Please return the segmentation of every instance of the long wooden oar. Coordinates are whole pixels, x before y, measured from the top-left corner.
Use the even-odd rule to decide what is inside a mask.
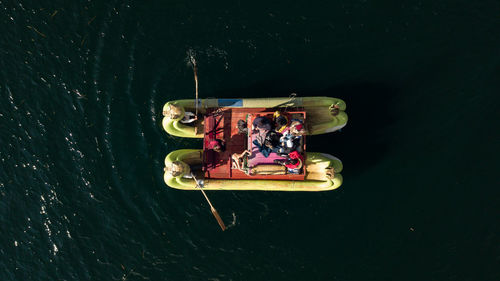
[[[196,61],[193,55],[191,55],[190,58],[191,62],[193,66],[194,77],[195,83],[195,104],[195,115],[197,119],[198,113],[198,83],[197,70],[197,66]]]
[[[222,230],[223,232],[226,228],[226,227],[220,216],[216,210],[211,203],[209,199],[203,189],[199,184],[196,178],[192,172],[191,175],[193,178],[196,184],[196,186],[200,189],[204,196],[210,206],[212,214],[213,214],[216,219]]]

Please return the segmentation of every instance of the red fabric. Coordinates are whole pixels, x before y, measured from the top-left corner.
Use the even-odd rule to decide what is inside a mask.
[[[208,147],[206,148],[211,149],[212,149],[216,146],[220,146],[220,142],[217,140],[213,140],[208,143]]]
[[[302,155],[296,151],[292,151],[294,152],[289,153],[288,157],[292,159],[298,159],[297,163],[293,164],[286,164],[285,166],[290,169],[295,169],[302,166],[303,161],[304,159]]]

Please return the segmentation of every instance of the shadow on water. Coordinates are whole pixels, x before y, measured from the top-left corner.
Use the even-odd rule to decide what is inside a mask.
[[[293,85],[292,81],[274,81],[267,83],[261,83],[248,88],[231,90],[218,94],[218,97],[287,97],[294,91],[299,97],[316,96],[325,96],[342,98],[347,104],[348,123],[342,131],[328,134],[309,137],[307,141],[307,150],[313,152],[322,152],[331,154],[341,159],[344,166],[343,174],[346,186],[382,161],[390,149],[393,139],[388,133],[396,118],[397,88],[383,83],[371,83],[365,82],[336,85],[320,90],[301,88],[281,88],[276,85]],[[360,209],[358,204],[354,203],[360,198],[365,198],[367,189],[351,186],[348,190],[342,187],[337,191],[324,193],[320,192],[306,195],[310,199],[305,200],[304,193],[299,192],[285,193],[281,192],[257,193],[239,193],[234,195],[236,200],[241,200],[242,204],[256,205],[248,202],[254,202],[257,196],[262,208],[245,210],[239,209],[238,212],[242,219],[255,220],[255,213],[259,214],[260,219],[252,222],[257,226],[265,226],[271,229],[274,222],[272,218],[279,215],[282,222],[287,226],[287,218],[304,219],[304,223],[310,221],[306,218],[313,216],[317,218],[314,222],[331,220],[330,214],[349,211],[353,216],[360,215],[365,208],[374,209],[379,208],[379,203],[384,201],[383,196],[393,192],[386,189],[386,193],[380,191],[369,193],[373,200],[364,201],[365,206]],[[311,222],[310,228],[325,227]],[[274,213],[268,215],[268,207]],[[343,197],[341,201],[337,196]],[[302,234],[302,229],[297,231]]]
[[[303,89],[292,86],[296,83],[287,79],[283,79],[258,83],[250,87],[239,89],[229,89],[216,94],[220,98],[239,97],[285,97],[295,92],[298,97],[319,96],[325,96],[341,98],[347,103],[348,124],[340,131],[330,134],[309,137],[307,141],[308,151],[323,152],[339,157],[343,162],[345,168],[343,174],[349,176],[356,176],[377,163],[382,159],[390,147],[390,143],[386,137],[387,129],[395,120],[395,115],[392,110],[398,90],[394,87],[384,83],[366,82],[343,84],[332,86],[322,90]]]
[[[327,151],[339,157],[343,162],[345,169],[343,172],[344,176],[357,175],[377,164],[385,155],[391,146],[386,135],[389,127],[394,123],[395,115],[392,110],[397,90],[387,85],[374,83],[362,83],[358,84],[350,84],[342,85],[330,88],[324,91],[311,93],[312,96],[320,95],[337,97],[343,99],[347,105],[346,111],[349,117],[348,123],[342,130],[324,138],[319,137],[308,146],[318,151]],[[334,146],[325,150],[326,146],[330,145],[333,141]]]

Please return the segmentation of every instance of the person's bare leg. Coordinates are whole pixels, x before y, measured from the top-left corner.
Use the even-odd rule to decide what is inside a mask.
[[[237,154],[232,154],[231,158],[232,158],[234,166],[233,164],[233,168],[234,167],[238,169],[241,169],[239,163],[239,159]]]

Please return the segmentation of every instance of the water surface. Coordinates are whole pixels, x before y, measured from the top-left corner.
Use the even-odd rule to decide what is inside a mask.
[[[500,4],[496,1],[348,1],[327,3],[318,1],[227,2],[185,1],[0,1],[0,257],[0,280],[500,280],[498,163],[499,149],[498,121]],[[340,189],[325,193],[212,192],[208,194],[230,229],[222,234],[201,194],[170,189],[162,182],[163,157],[174,149],[200,147],[201,142],[170,137],[161,128],[161,108],[166,101],[194,97],[193,75],[187,59],[191,51],[199,63],[200,97],[249,97],[326,95],[343,98],[348,103],[349,123],[341,132],[310,138],[307,150],[329,153],[344,160],[344,184]]]

